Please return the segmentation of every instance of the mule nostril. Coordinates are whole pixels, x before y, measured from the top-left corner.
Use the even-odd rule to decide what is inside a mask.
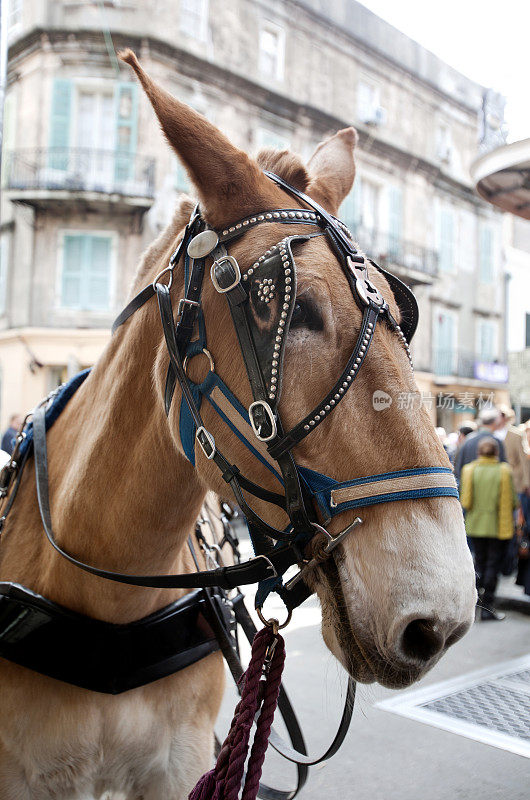
[[[426,619],[416,619],[408,624],[403,634],[402,641],[402,649],[405,655],[416,660],[428,661],[436,655],[441,652],[445,644],[445,637],[442,633],[434,620]]]
[[[445,644],[447,648],[451,646],[461,639],[467,632],[470,627],[470,623],[466,622],[459,625],[451,634],[447,639]]]

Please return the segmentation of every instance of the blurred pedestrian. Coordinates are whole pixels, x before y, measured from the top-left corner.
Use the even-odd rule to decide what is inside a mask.
[[[440,441],[446,452],[447,453],[448,452],[447,443],[447,433],[445,428],[443,427],[437,427],[436,426],[435,431]]]
[[[461,475],[460,496],[462,505],[466,512],[465,523],[467,535],[472,540],[475,557],[475,568],[477,576],[477,589],[483,589],[481,615],[481,620],[502,620],[505,616],[494,609],[495,593],[506,549],[514,534],[514,519],[513,512],[518,505],[518,500],[514,490],[512,472],[508,463],[499,463],[499,452],[501,443],[492,436],[482,438],[478,445],[478,458],[463,466]]]
[[[9,420],[9,426],[3,434],[0,446],[1,449],[10,454],[13,452],[18,432],[22,423],[22,417],[18,414],[12,414]]]
[[[460,482],[462,469],[464,465],[473,461],[477,458],[478,452],[478,445],[483,438],[491,438],[501,423],[501,418],[498,409],[494,407],[484,407],[480,412],[478,417],[479,427],[476,432],[468,434],[462,446],[455,456],[455,461],[454,465],[456,480]],[[499,442],[499,457],[500,461],[506,461],[503,442]]]
[[[530,460],[526,457],[523,431],[513,425],[515,418],[515,412],[508,405],[500,405],[499,410],[501,421],[501,427],[494,433],[495,437],[504,442],[506,458],[512,470],[514,486],[520,502],[523,518],[528,519],[530,503]],[[511,575],[515,569],[517,564],[518,538],[514,535],[512,542],[508,548],[506,555],[506,560],[502,570],[504,575]]]
[[[522,586],[525,594],[530,595],[530,489],[526,488],[524,495],[520,495],[522,511],[522,516],[520,534],[518,545],[518,568],[516,580],[517,585]],[[530,419],[516,429],[521,433],[525,467],[526,471],[528,484],[530,484]]]
[[[477,423],[473,420],[467,420],[459,426],[457,434],[456,445],[453,455],[450,457],[453,464],[455,463],[456,457],[464,442],[468,435],[477,431]]]

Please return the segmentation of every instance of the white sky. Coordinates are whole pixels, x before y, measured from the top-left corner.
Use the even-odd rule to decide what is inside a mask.
[[[468,77],[503,94],[507,99],[505,115],[509,130],[508,141],[530,137],[530,3],[526,0],[361,0],[362,4]]]

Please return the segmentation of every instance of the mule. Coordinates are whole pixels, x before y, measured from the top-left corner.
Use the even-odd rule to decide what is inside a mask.
[[[186,544],[208,489],[225,498],[229,490],[212,463],[197,446],[195,467],[185,458],[179,432],[180,391],[178,386],[167,418],[163,401],[168,360],[155,301],[147,302],[114,335],[94,368],[48,434],[51,505],[58,544],[85,561],[123,572],[192,572],[195,568]],[[224,687],[222,656],[216,652],[183,671],[118,696],[98,694],[49,678],[5,660],[0,660],[0,796],[6,800],[86,800],[113,791],[130,800],[182,800],[212,760],[214,726]],[[306,577],[322,603],[322,633],[327,646],[355,679],[400,688],[420,678],[471,625],[476,601],[474,574],[458,501],[436,496],[363,508],[363,524],[335,551],[334,558]],[[134,69],[154,109],[167,140],[186,167],[199,195],[203,217],[218,230],[248,215],[286,206],[285,192],[262,173],[266,167],[336,214],[354,181],[355,129],[343,129],[319,145],[307,165],[290,152],[264,151],[256,161],[230,143],[209,121],[155,85],[129,50],[123,57]],[[373,393],[379,389],[392,397],[417,391],[402,341],[383,325],[378,328],[354,387],[330,416],[294,449],[298,463],[341,481],[421,465],[448,467],[448,460],[425,410],[393,403],[382,412],[373,411]],[[296,424],[333,385],[355,342],[361,319],[336,256],[323,236],[297,245],[298,294],[287,338],[280,410],[288,426]],[[118,585],[78,570],[50,547],[43,536],[32,471],[26,468],[1,540],[0,579],[19,583],[72,610],[99,619],[122,623],[143,617],[182,595],[183,591]],[[210,351],[217,371],[247,409],[253,400],[227,305],[208,280],[202,298]],[[204,423],[233,463],[262,487],[279,492],[278,481],[220,421],[212,408],[204,407]],[[144,254],[135,279],[135,292],[165,269],[192,210],[191,200],[183,199],[170,224]],[[231,249],[243,271],[286,234],[274,223],[249,230]],[[399,321],[400,311],[385,276],[370,267],[370,277]],[[256,499],[256,511],[280,529],[286,522],[282,510]],[[208,367],[200,355],[186,367],[192,380],[201,381]],[[177,299],[183,296],[184,270],[179,263],[170,293]],[[330,522],[332,534],[354,518],[354,511]]]

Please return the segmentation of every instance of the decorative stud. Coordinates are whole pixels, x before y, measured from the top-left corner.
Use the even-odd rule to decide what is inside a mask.
[[[276,287],[273,282],[272,278],[266,278],[259,282],[258,291],[258,298],[262,301],[268,303],[275,297],[275,293]]]

